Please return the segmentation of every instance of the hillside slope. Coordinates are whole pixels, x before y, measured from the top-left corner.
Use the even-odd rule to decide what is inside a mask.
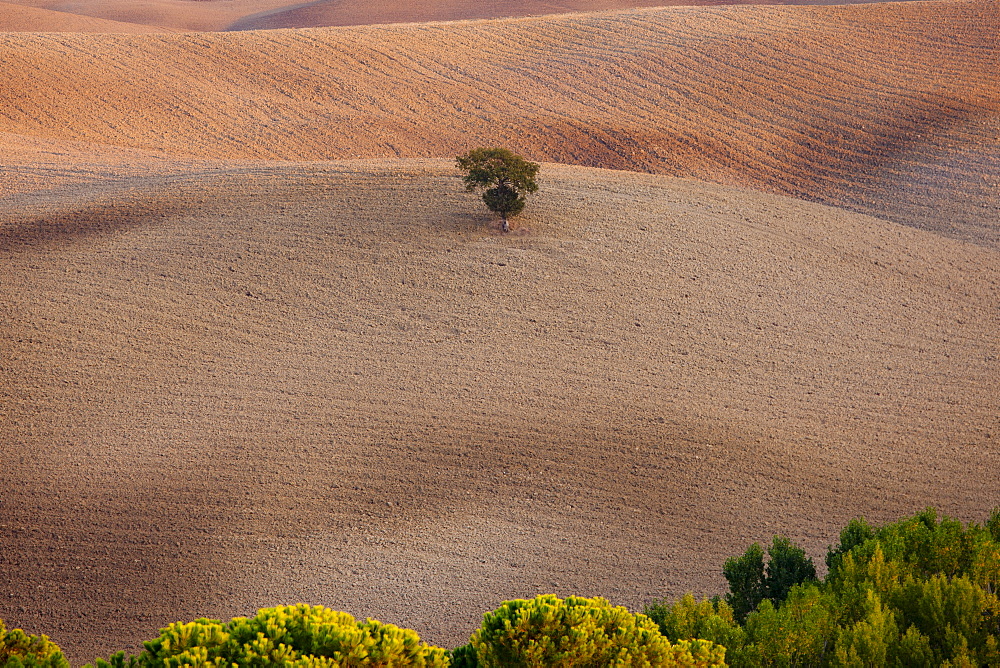
[[[78,140],[197,156],[225,158],[336,159],[363,157],[447,157],[476,144],[502,144],[542,160],[686,176],[822,201],[993,246],[1000,246],[1000,80],[996,77],[1000,12],[991,0],[826,7],[777,7],[665,8],[512,20],[221,34],[127,36],[2,34],[4,87],[0,94],[0,131],[57,140]]]
[[[5,2],[0,2],[0,32],[17,32],[21,31],[44,32],[126,33],[147,33],[157,31],[153,27],[127,23],[63,12],[49,10]]]
[[[131,26],[144,26],[143,32],[209,31],[222,29],[244,16],[287,7],[298,3],[293,0],[227,0],[223,2],[210,0],[7,0],[5,4],[16,5],[36,11],[54,12],[78,19],[84,25],[90,21],[105,21],[107,29],[102,32],[136,32]],[[20,22],[19,27],[6,27],[0,17],[0,30],[41,32],[49,30],[46,26],[55,17],[35,14],[38,23]]]
[[[437,0],[433,2],[399,2],[387,0],[317,0],[246,16],[230,25],[229,30],[273,29],[445,21],[515,17],[675,5],[746,4],[738,0],[733,2],[710,0],[500,0],[493,2],[470,3],[459,0]]]
[[[343,163],[154,165],[142,172],[100,176],[7,197],[0,229],[0,402],[5,484],[0,567],[17,578],[0,578],[0,619],[52,636],[79,662],[137,643],[174,619],[245,614],[264,604],[311,601],[415,628],[430,642],[455,647],[501,599],[546,593],[602,595],[635,609],[654,596],[718,592],[723,559],[774,532],[785,532],[819,556],[852,515],[885,521],[931,503],[967,521],[983,519],[996,500],[1000,268],[996,251],[815,204],[660,176],[544,165],[543,188],[511,236],[493,233],[484,211],[446,160]],[[48,174],[46,165],[23,165],[25,174]]]
[[[465,19],[511,17],[664,5],[694,5],[747,4],[746,0],[567,0],[493,0],[489,2],[466,2],[458,0],[423,0],[419,2],[375,0],[319,0],[308,2],[293,0],[227,0],[223,2],[207,0],[43,0],[7,0],[13,5],[60,12],[86,19],[102,19],[119,23],[106,23],[107,32],[134,32],[127,24],[137,24],[168,31],[204,31],[316,27],[386,23],[442,21]],[[5,27],[0,16],[0,31],[47,31],[46,24],[55,17],[34,14],[34,21],[23,20],[28,16],[22,11],[19,20]],[[807,0],[803,2],[778,0],[772,4],[830,4],[829,0]]]

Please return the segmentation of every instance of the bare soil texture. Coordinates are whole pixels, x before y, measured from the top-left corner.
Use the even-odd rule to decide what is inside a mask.
[[[65,25],[72,19],[83,21],[101,20],[106,28],[100,32],[134,32],[141,27],[143,33],[152,30],[163,32],[221,30],[243,17],[277,9],[286,9],[294,3],[289,0],[8,0],[7,4],[35,10],[34,24],[23,20],[8,22],[6,15],[16,12],[0,11],[0,31],[73,32],[73,27]],[[86,32],[93,32],[87,28],[82,28]]]
[[[434,2],[403,3],[390,0],[314,0],[245,16],[229,25],[228,30],[248,30],[339,26],[507,18],[644,7],[752,4],[746,0],[498,0],[491,2],[469,2],[462,0],[438,0]],[[829,4],[778,0],[755,4]]]
[[[159,28],[98,18],[28,6],[24,6],[7,2],[0,2],[0,32],[76,32],[99,33],[134,33],[163,32]]]
[[[997,251],[817,204],[658,176],[544,165],[544,189],[512,235],[501,236],[445,160],[227,166],[134,175],[19,195],[4,213],[0,397],[4,471],[1,567],[0,619],[56,638],[76,662],[135,645],[172,620],[247,614],[267,604],[306,600],[412,627],[433,643],[458,646],[499,601],[541,593],[601,595],[637,610],[654,597],[721,592],[721,562],[753,541],[783,531],[819,557],[844,523],[858,513],[882,522],[932,504],[965,520],[982,520],[997,500],[1000,264]]]
[[[0,571],[0,620],[56,639],[75,664],[137,645],[170,621],[249,614],[260,606],[304,600],[414,628],[429,642],[455,647],[504,599],[543,593],[601,595],[636,610],[653,597],[719,593],[723,559],[780,531],[819,558],[851,516],[884,522],[932,505],[966,521],[982,521],[1000,498],[1000,230],[996,2],[929,2],[845,7],[666,8],[499,21],[212,34],[0,34]],[[476,196],[464,193],[452,156],[473,146],[500,142],[545,163],[541,190],[510,235],[499,235]]]
[[[683,7],[497,21],[179,35],[0,34],[6,84],[0,91],[0,132],[56,140],[74,140],[205,157],[303,160],[450,156],[476,145],[503,144],[539,160],[691,177],[815,200],[998,247],[1000,178],[1000,80],[997,76],[1000,11],[995,1],[974,0],[828,7]]]
[[[102,32],[136,32],[136,26],[171,31],[210,31],[318,27],[516,17],[643,7],[681,5],[772,4],[831,4],[830,0],[769,0],[751,3],[746,0],[494,0],[489,2],[460,0],[427,0],[416,2],[377,0],[317,0],[304,2],[293,0],[10,0],[0,5],[0,31],[71,32],[74,20],[86,32],[92,32],[93,19],[103,20]],[[24,9],[6,9],[7,3],[46,12],[28,12]],[[849,0],[853,2],[869,2],[873,0]]]

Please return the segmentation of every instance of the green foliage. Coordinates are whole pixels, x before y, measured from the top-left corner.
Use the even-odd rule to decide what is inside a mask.
[[[930,668],[936,665],[933,651],[930,646],[929,638],[920,633],[914,626],[910,626],[897,642],[895,649],[895,665],[901,668],[909,667],[918,668]]]
[[[613,606],[602,598],[567,597],[564,601],[553,595],[543,595],[530,600],[507,601],[496,610],[485,615],[482,627],[473,634],[471,644],[477,651],[479,664],[487,668],[599,666],[724,666],[725,649],[708,641],[697,640],[672,643],[660,633],[655,623],[644,615],[633,615],[624,608]]]
[[[729,663],[734,666],[745,665],[755,666],[786,665],[821,665],[828,652],[836,633],[836,616],[830,599],[825,597],[818,583],[810,582],[793,586],[779,608],[769,599],[765,599],[756,610],[748,616],[744,631],[744,643],[727,648]]]
[[[482,197],[484,202],[491,211],[501,214],[504,220],[508,218],[517,216],[522,212],[526,202],[525,197],[519,195],[517,191],[506,185],[502,185],[489,189],[484,192]]]
[[[749,613],[756,609],[763,600],[769,600],[775,605],[779,605],[794,585],[816,580],[816,572],[812,560],[806,556],[804,550],[792,544],[787,537],[775,536],[768,551],[769,560],[765,567],[762,547],[756,542],[740,557],[728,558],[722,570],[730,586],[730,591],[726,596],[726,601],[732,608],[736,619],[741,623],[745,621]]]
[[[445,653],[450,661],[451,668],[478,668],[479,664],[478,660],[478,656],[474,647],[470,643],[448,651]]]
[[[829,571],[835,571],[839,566],[843,555],[855,547],[874,537],[876,531],[862,518],[855,518],[850,521],[840,534],[840,542],[837,547],[829,549],[825,560]]]
[[[483,199],[489,209],[501,216],[504,232],[509,231],[508,218],[520,214],[526,204],[525,195],[538,191],[537,174],[541,165],[528,161],[504,148],[478,148],[456,158],[457,166],[467,173],[463,178],[467,191],[473,191],[480,188],[484,189]]]
[[[927,509],[912,517],[906,518],[880,528],[869,537],[852,545],[849,550],[857,562],[869,561],[877,548],[882,551],[886,561],[899,564],[904,572],[922,579],[937,574],[952,577],[966,575],[985,588],[995,592],[1000,581],[1000,543],[990,529],[973,524],[966,528],[959,521],[945,517],[938,519],[935,509]],[[830,575],[836,579],[841,559],[834,557]]]
[[[937,574],[923,581],[909,576],[888,594],[887,598],[903,619],[924,636],[937,662],[966,658],[977,659],[996,665],[1000,658],[996,651],[998,636],[996,626],[989,621],[997,619],[997,599],[963,576],[952,578]]]
[[[732,608],[726,602],[719,600],[713,601],[706,599],[699,602],[689,593],[673,605],[664,600],[657,601],[645,607],[644,613],[657,624],[662,634],[673,642],[695,639],[703,639],[729,648],[741,646],[744,641],[744,631],[736,622]]]
[[[254,618],[235,618],[226,624],[211,619],[201,619],[188,623],[174,623],[161,630],[160,636],[143,644],[145,648],[138,656],[126,657],[121,653],[95,663],[95,668],[221,668],[230,666],[320,668],[368,666],[391,667],[443,667],[449,665],[444,650],[421,643],[416,632],[371,620],[359,623],[351,615],[321,607],[301,604],[261,609]]]
[[[737,667],[792,666],[892,666],[901,668],[928,666],[1000,666],[1000,508],[993,511],[984,526],[963,524],[929,509],[877,529],[858,517],[841,531],[839,544],[827,552],[828,575],[823,582],[817,581],[811,560],[784,537],[775,536],[765,561],[764,549],[756,542],[743,555],[726,560],[723,572],[731,587],[725,602],[705,600],[699,603],[689,594],[671,606],[662,600],[645,609],[671,641],[698,636],[726,647],[726,662]]]
[[[985,527],[990,533],[994,542],[1000,543],[1000,507],[998,507],[993,509],[990,517],[986,523]]]
[[[732,666],[1000,666],[1000,602],[996,594],[1000,580],[1000,514],[995,510],[984,526],[968,525],[927,510],[876,529],[861,519],[852,520],[840,535],[840,543],[827,553],[828,575],[823,583],[813,582],[814,572],[802,552],[782,538],[775,538],[765,567],[762,548],[755,544],[743,556],[727,560],[724,572],[731,585],[730,600],[736,613],[745,612],[742,634],[728,630],[727,659]],[[711,618],[712,608],[694,609],[692,598],[665,619],[665,629],[683,629]],[[759,597],[755,610],[749,611],[755,597]],[[791,584],[800,578],[805,584]]]
[[[753,543],[742,556],[729,558],[724,564],[723,573],[729,584],[730,591],[725,597],[726,602],[731,606],[737,621],[744,622],[748,614],[757,608],[766,595],[764,555],[763,548],[757,543]]]
[[[816,581],[816,570],[811,558],[807,557],[804,550],[794,545],[787,537],[775,536],[768,551],[769,559],[765,581],[766,594],[767,598],[777,605],[784,600],[793,586],[806,582]]]
[[[866,598],[863,616],[857,622],[841,628],[836,643],[832,666],[887,666],[891,647],[896,643],[899,634],[893,612],[882,603],[878,595],[870,589],[866,594]]]
[[[0,668],[67,668],[70,666],[58,646],[50,641],[46,635],[29,635],[20,629],[7,630],[2,620],[0,620]]]
[[[720,645],[704,639],[680,640],[671,646],[671,655],[661,664],[646,664],[645,662],[621,663],[613,664],[616,665],[653,666],[695,668],[725,668],[726,664],[725,660],[726,648]]]

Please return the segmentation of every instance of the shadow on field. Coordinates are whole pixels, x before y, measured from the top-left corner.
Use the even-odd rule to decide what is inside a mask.
[[[75,243],[88,238],[109,236],[121,231],[141,227],[150,223],[172,217],[184,211],[185,207],[178,203],[147,195],[135,195],[122,198],[106,196],[81,208],[71,210],[29,214],[20,220],[7,221],[0,225],[0,252],[13,252],[30,248],[53,248]]]

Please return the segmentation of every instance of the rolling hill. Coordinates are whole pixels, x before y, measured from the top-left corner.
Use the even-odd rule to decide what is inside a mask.
[[[981,521],[997,502],[1000,328],[1000,130],[996,2],[964,1],[822,7],[679,7],[429,24],[190,34],[0,34],[0,351],[0,439],[5,487],[0,509],[0,600],[0,619],[57,640],[75,664],[138,644],[171,620],[250,614],[258,606],[302,600],[415,628],[430,642],[455,647],[501,599],[545,593],[599,595],[636,609],[653,597],[720,592],[723,559],[781,531],[819,557],[844,523],[858,513],[880,523],[931,504],[966,521]],[[464,193],[451,157],[473,145],[502,143],[544,163],[542,188],[511,235],[498,234],[475,196]]]
[[[446,161],[217,165],[215,169],[132,176],[22,196],[0,235],[5,270],[0,378],[8,488],[4,496],[5,571],[20,574],[0,589],[0,617],[52,635],[79,661],[142,639],[173,619],[244,614],[263,604],[303,599],[411,626],[432,642],[457,646],[497,601],[547,591],[602,595],[635,608],[654,596],[719,590],[721,561],[753,540],[784,531],[819,555],[843,523],[857,513],[888,519],[930,502],[955,515],[978,520],[996,500],[998,252],[817,204],[658,176],[545,164],[545,188],[514,235],[498,236]]]
[[[87,0],[9,0],[8,4],[48,11],[27,13],[22,9],[4,10],[16,18],[6,22],[0,15],[0,31],[66,31],[70,16],[80,17],[81,31],[91,32],[92,19],[105,20],[103,32],[134,32],[137,25],[168,31],[209,31],[317,27],[514,17],[629,8],[645,6],[747,4],[746,0],[567,0],[497,0],[471,3],[452,0],[429,0],[421,2],[386,2],[382,0],[315,0],[307,3],[294,0]],[[773,0],[762,4],[830,4],[828,0],[807,0],[801,1]]]
[[[59,140],[74,140],[213,158],[327,159],[448,156],[478,144],[500,143],[540,160],[690,177],[806,198],[996,246],[1000,165],[1000,84],[995,76],[1000,15],[995,2],[973,1],[814,7],[665,8],[512,20],[220,34],[110,36],[10,34],[1,36],[7,85],[0,93],[0,132]]]
[[[221,2],[214,0],[77,0],[69,2],[65,0],[9,0],[3,4],[21,8],[6,10],[0,16],[0,31],[63,32],[66,24],[75,19],[85,32],[93,32],[86,25],[103,22],[100,32],[112,33],[123,32],[146,32],[207,31],[220,30],[243,16],[287,7],[293,4],[290,0],[228,0]],[[14,22],[6,20],[5,15],[18,16],[19,12],[24,17]],[[23,14],[30,9],[32,14]]]
[[[73,32],[96,33],[145,33],[163,30],[152,27],[134,24],[27,6],[23,6],[6,2],[0,2],[0,32]]]

